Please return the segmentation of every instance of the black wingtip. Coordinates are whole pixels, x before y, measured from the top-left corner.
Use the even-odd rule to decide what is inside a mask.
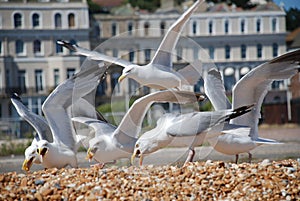
[[[245,114],[251,111],[253,107],[256,104],[250,104],[252,105],[243,106],[238,108],[234,110],[235,111],[224,120],[226,121],[230,121],[230,120]]]
[[[76,48],[74,46],[76,45],[74,45],[69,42],[62,40],[57,40],[57,44],[58,44],[69,49],[69,50],[76,51]]]
[[[14,93],[11,95],[11,99],[14,99],[19,101],[22,102],[22,101],[20,97],[17,93]]]

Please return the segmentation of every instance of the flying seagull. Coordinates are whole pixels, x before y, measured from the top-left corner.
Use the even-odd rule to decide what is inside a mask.
[[[98,60],[116,64],[124,67],[122,74],[119,78],[119,82],[123,80],[126,77],[131,78],[143,85],[158,89],[164,89],[175,88],[180,89],[184,85],[192,85],[196,83],[200,77],[202,64],[198,59],[193,63],[178,71],[174,71],[172,68],[172,53],[177,43],[184,26],[187,22],[192,14],[204,0],[197,0],[189,9],[180,16],[177,20],[168,30],[154,56],[149,64],[142,66],[137,65],[125,60],[120,59],[105,55],[95,51],[91,51],[80,47],[77,45],[69,43],[65,41],[57,41],[57,43],[71,50],[76,52],[81,55],[84,55],[88,57],[93,60]]]
[[[232,120],[230,123],[247,126],[251,128],[250,134],[248,135],[234,133],[228,133],[221,135],[216,138],[212,138],[208,140],[216,150],[222,153],[230,155],[236,155],[236,164],[238,161],[238,155],[241,153],[249,153],[249,163],[252,157],[250,151],[256,147],[263,144],[280,144],[280,142],[270,139],[260,138],[258,132],[258,123],[260,116],[261,118],[260,112],[263,100],[270,86],[274,80],[281,80],[288,79],[297,73],[297,67],[299,67],[300,57],[300,50],[290,52],[286,53],[267,62],[251,70],[238,81],[233,88],[232,93],[232,106],[226,96],[224,87],[220,73],[214,69],[210,70],[205,78],[204,86],[206,94],[214,107],[216,111],[220,110],[239,107],[242,105],[252,103],[256,103],[256,104],[253,110],[247,114]]]

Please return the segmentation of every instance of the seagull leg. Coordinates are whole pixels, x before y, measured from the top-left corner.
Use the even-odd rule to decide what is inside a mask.
[[[193,160],[193,158],[195,154],[195,152],[194,148],[189,148],[189,153],[187,158],[184,164],[189,163],[187,162],[192,162]]]
[[[251,163],[252,157],[252,155],[249,151],[248,153],[249,157],[249,161],[247,162]]]
[[[238,164],[238,160],[239,156],[240,155],[236,154],[236,159],[235,163]]]

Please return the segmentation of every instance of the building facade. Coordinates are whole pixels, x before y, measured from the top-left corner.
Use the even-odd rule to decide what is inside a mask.
[[[33,111],[42,115],[41,109],[42,103],[52,90],[61,82],[73,74],[78,69],[85,58],[79,57],[71,52],[57,45],[56,41],[60,39],[71,41],[73,43],[77,43],[84,47],[89,48],[89,17],[88,6],[85,0],[67,0],[59,1],[45,0],[27,1],[9,0],[0,2],[0,99],[1,119],[3,124],[11,118],[19,117],[10,102],[10,97],[12,93],[19,93],[24,103]]]

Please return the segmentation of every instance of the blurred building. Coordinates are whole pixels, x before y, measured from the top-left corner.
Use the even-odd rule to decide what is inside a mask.
[[[69,51],[56,44],[57,39],[70,40],[73,44],[80,40],[80,45],[87,48],[90,48],[89,37],[89,17],[88,6],[85,0],[33,0],[29,1],[25,0],[8,0],[0,2],[0,112],[2,123],[12,118],[19,117],[10,102],[10,96],[13,92],[20,94],[25,104],[34,112],[41,114],[41,105],[50,92],[61,82],[70,76],[78,69],[85,58],[74,55]]]

